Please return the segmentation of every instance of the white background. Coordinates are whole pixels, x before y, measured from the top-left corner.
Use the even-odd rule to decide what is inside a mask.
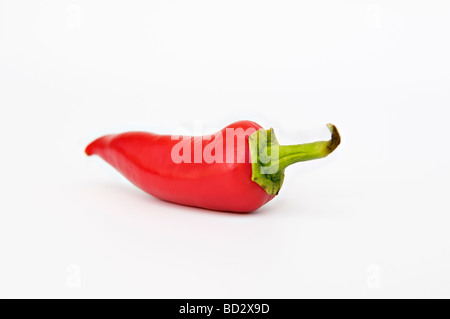
[[[0,187],[0,297],[217,297],[288,298],[311,297],[450,297],[450,233],[448,120],[450,103],[450,5],[448,1],[87,1],[0,1],[0,131],[1,146]],[[91,140],[103,134],[137,129],[162,133],[201,125],[209,133],[241,118],[253,120],[266,127],[274,127],[282,145],[329,139],[326,123],[332,122],[341,130],[342,144],[329,158],[296,165],[287,169],[285,183],[279,196],[256,213],[245,215],[212,212],[164,203],[138,190],[100,159],[84,156],[84,148]]]

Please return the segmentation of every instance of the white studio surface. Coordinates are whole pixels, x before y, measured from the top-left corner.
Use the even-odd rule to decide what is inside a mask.
[[[0,269],[0,297],[285,298],[341,297],[345,298],[450,297],[450,231],[448,122],[450,111],[450,3],[446,1],[170,1],[0,1],[0,130],[1,134]],[[325,123],[334,122],[342,136],[342,144],[329,158],[288,167],[285,183],[278,197],[254,214],[242,215],[212,212],[165,203],[141,192],[98,158],[88,158],[83,152],[86,145],[101,134],[135,130],[171,133],[175,129],[191,130],[199,125],[210,133],[232,122],[244,119],[253,120],[268,128],[273,126],[281,144],[301,143],[330,138]]]

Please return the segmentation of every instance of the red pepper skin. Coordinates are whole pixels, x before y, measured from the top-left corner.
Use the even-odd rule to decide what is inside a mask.
[[[92,142],[86,149],[86,155],[98,155],[121,173],[135,185],[150,194],[163,200],[179,204],[204,208],[212,210],[239,212],[251,212],[259,208],[274,198],[276,195],[270,195],[259,185],[252,180],[252,166],[250,160],[248,133],[245,137],[245,152],[238,152],[239,143],[235,143],[236,154],[246,154],[243,164],[236,160],[232,163],[226,163],[225,156],[223,163],[194,163],[193,154],[191,163],[174,163],[171,158],[171,150],[180,140],[173,140],[170,135],[160,135],[142,132],[129,132],[120,134],[104,136]],[[224,157],[226,152],[226,128],[241,128],[245,130],[252,128],[259,131],[262,127],[256,123],[249,121],[242,121],[231,124],[222,130],[219,138],[223,138]],[[210,141],[205,139],[202,143],[202,151]],[[192,149],[195,142],[200,137],[191,137]]]

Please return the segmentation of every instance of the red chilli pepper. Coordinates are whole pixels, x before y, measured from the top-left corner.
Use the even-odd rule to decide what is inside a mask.
[[[256,123],[249,121],[241,121],[232,124],[211,136],[200,137],[178,137],[142,132],[131,132],[104,136],[92,142],[86,149],[86,155],[98,155],[115,168],[135,185],[146,192],[163,200],[179,204],[223,211],[242,212],[250,212],[259,208],[274,198],[278,193],[283,183],[285,168],[293,163],[321,158],[333,152],[340,143],[340,137],[335,125],[327,124],[333,136],[331,140],[305,144],[286,146],[279,145],[272,129],[266,130]]]

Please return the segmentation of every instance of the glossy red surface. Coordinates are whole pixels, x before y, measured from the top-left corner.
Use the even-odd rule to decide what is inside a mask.
[[[262,127],[252,121],[240,121],[227,126],[210,140],[199,137],[188,137],[191,147],[191,163],[175,163],[172,159],[172,149],[181,140],[173,140],[170,135],[160,135],[143,132],[130,132],[102,137],[92,142],[86,149],[87,155],[98,155],[115,168],[135,185],[146,192],[163,200],[179,204],[204,208],[214,210],[238,212],[250,212],[259,208],[275,197],[269,195],[257,184],[251,180],[252,170],[249,152],[248,137],[252,132]],[[209,143],[216,143],[223,148],[223,163],[206,163],[203,159],[201,163],[194,163],[194,148],[201,145],[202,152]],[[227,143],[226,128],[248,130],[245,134],[245,143],[238,143],[236,139],[233,148],[229,151],[234,152],[234,161],[228,163],[226,153],[231,144]]]

